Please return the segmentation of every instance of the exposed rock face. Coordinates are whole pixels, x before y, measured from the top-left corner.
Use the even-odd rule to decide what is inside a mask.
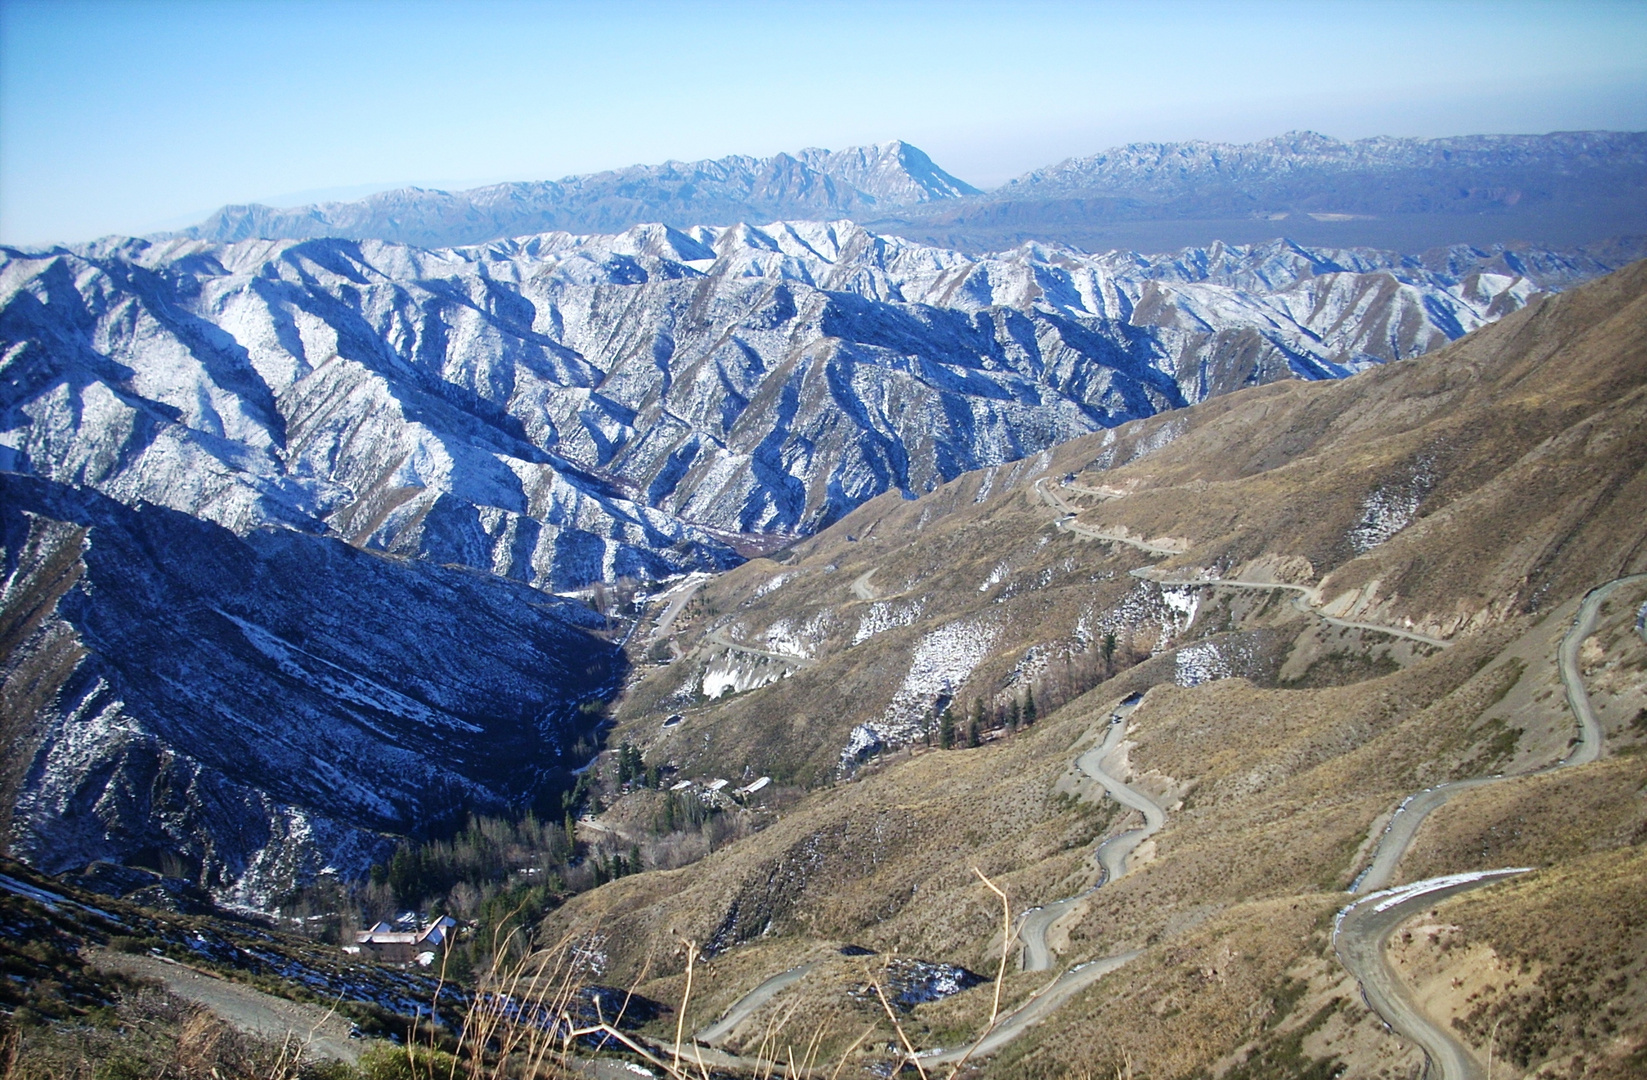
[[[179,235],[219,241],[254,239],[369,238],[426,246],[471,244],[550,231],[616,232],[650,220],[681,226],[783,218],[829,218],[878,214],[902,206],[979,194],[977,190],[940,169],[918,148],[898,142],[836,151],[813,149],[761,159],[740,155],[714,160],[633,167],[548,182],[503,183],[454,193],[410,188],[382,192],[361,200],[282,209],[258,205],[227,206]]]
[[[579,703],[601,695],[621,673],[617,652],[575,625],[592,617],[588,609],[488,575],[383,557],[290,529],[257,529],[244,536],[159,506],[128,507],[86,490],[0,473],[0,711],[5,748],[0,810],[11,852],[52,873],[107,859],[159,866],[165,852],[177,856],[188,876],[229,899],[256,905],[329,865],[353,875],[384,854],[388,834],[416,833],[474,810],[497,812],[546,791],[594,742]]]
[[[1458,249],[1428,262],[1373,251],[1312,251],[1287,244],[1199,249],[1151,258],[1122,253],[1094,256],[1034,245],[979,258],[875,235],[847,222],[678,230],[646,225],[615,236],[547,235],[476,248],[432,251],[376,242],[113,242],[38,253],[7,252],[0,266],[0,340],[5,348],[0,405],[0,466],[184,511],[244,533],[269,523],[336,535],[362,547],[476,568],[548,589],[729,566],[737,560],[721,533],[807,534],[885,490],[919,494],[969,469],[1025,457],[1068,438],[1258,382],[1340,376],[1386,360],[1416,356],[1521,305],[1534,289],[1560,287],[1606,268],[1592,259]]]

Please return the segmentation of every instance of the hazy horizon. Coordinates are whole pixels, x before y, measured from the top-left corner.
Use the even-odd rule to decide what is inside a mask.
[[[1116,4],[616,4],[594,9],[556,3],[489,2],[463,5],[295,0],[256,4],[3,1],[0,16],[0,242],[30,245],[178,227],[229,203],[343,200],[406,184],[451,189],[507,180],[545,180],[639,164],[909,140],[958,177],[987,189],[1030,169],[1133,141],[1249,141],[1305,128],[1343,139],[1647,128],[1647,6],[1627,4],[1164,4],[1142,11]],[[1353,72],[1333,84],[1315,73]]]

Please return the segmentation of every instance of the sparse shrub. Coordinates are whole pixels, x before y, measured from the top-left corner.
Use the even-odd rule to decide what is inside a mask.
[[[368,1049],[361,1057],[358,1072],[364,1080],[445,1080],[457,1073],[458,1061],[452,1055],[441,1051],[422,1047],[379,1044]]]

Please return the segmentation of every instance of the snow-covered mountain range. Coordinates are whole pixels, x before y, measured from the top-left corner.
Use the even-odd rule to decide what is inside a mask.
[[[738,155],[714,160],[633,167],[545,182],[504,183],[458,192],[404,188],[376,194],[361,200],[279,209],[255,204],[225,207],[180,235],[223,242],[255,238],[372,238],[425,246],[463,245],[557,230],[594,233],[619,231],[643,222],[663,221],[678,225],[797,218],[877,217],[901,206],[978,194],[977,190],[938,168],[923,152],[907,143],[895,142],[834,152],[815,148],[763,158]]]
[[[1425,260],[1364,250],[1313,251],[1286,244],[1095,256],[1035,244],[981,258],[874,234],[845,221],[677,230],[654,224],[603,237],[550,234],[464,249],[428,250],[376,241],[114,241],[40,252],[7,251],[0,265],[0,467],[176,509],[244,533],[267,524],[332,535],[369,549],[470,567],[556,591],[628,575],[650,578],[737,562],[727,534],[805,535],[883,491],[924,492],[966,470],[1031,455],[1073,436],[1275,378],[1335,378],[1380,362],[1416,356],[1520,306],[1533,291],[1571,284],[1611,268],[1600,259],[1535,252],[1452,250]]]

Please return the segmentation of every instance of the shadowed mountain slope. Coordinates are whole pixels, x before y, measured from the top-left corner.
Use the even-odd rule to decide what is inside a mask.
[[[375,241],[112,242],[40,252],[6,252],[0,263],[0,466],[170,506],[244,532],[266,522],[331,533],[358,545],[480,569],[555,590],[734,565],[726,534],[805,535],[886,490],[915,496],[972,469],[1033,455],[1060,441],[1259,382],[1338,377],[1377,363],[1419,355],[1522,306],[1537,290],[1566,288],[1610,265],[1585,254],[1459,248],[1427,260],[1364,250],[1310,251],[1287,243],[1181,251],[1168,256],[1092,255],[1034,246],[981,258],[910,244],[847,224],[783,223],[683,232],[652,224],[615,236],[546,235],[482,247],[429,251]]]
[[[260,905],[323,869],[356,877],[391,848],[393,837],[458,823],[466,812],[500,812],[550,790],[593,752],[594,736],[579,704],[605,694],[622,669],[616,651],[579,625],[593,616],[587,609],[487,575],[374,556],[337,541],[283,529],[255,530],[243,536],[153,504],[127,507],[92,492],[0,472],[0,699],[3,703],[6,772],[0,802],[10,852],[49,872],[77,869],[98,858],[160,867],[162,857],[177,859],[189,878],[231,900]]]

